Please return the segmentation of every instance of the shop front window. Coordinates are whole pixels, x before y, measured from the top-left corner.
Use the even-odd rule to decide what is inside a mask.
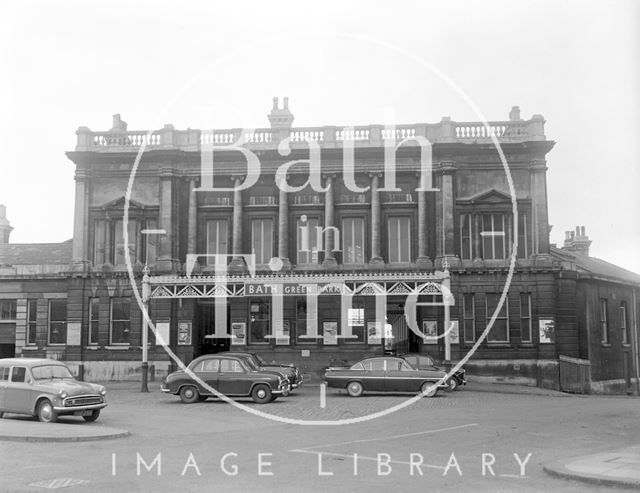
[[[250,343],[258,344],[269,343],[271,334],[270,305],[268,299],[252,299],[250,302]]]

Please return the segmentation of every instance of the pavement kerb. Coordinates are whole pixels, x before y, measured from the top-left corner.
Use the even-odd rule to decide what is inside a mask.
[[[610,487],[624,488],[627,489],[640,490],[640,481],[634,480],[615,479],[595,474],[580,473],[566,469],[566,464],[572,460],[561,460],[542,465],[544,471],[551,476],[563,479],[573,480],[595,485]]]
[[[11,419],[6,417],[0,420],[0,441],[29,442],[73,442],[107,440],[127,437],[131,435],[128,430],[117,428],[84,424],[48,423],[41,423],[35,420],[23,419]]]
[[[125,430],[112,434],[104,435],[71,436],[65,436],[57,437],[53,436],[49,437],[42,436],[10,435],[0,435],[0,441],[27,442],[72,442],[93,441],[115,439],[130,436],[130,432]]]

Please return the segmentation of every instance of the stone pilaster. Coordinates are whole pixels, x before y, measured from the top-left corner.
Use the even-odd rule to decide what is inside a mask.
[[[279,190],[279,204],[278,227],[278,256],[282,262],[283,266],[283,269],[289,269],[291,266],[288,253],[289,235],[289,226],[288,195],[286,191],[282,190]]]
[[[243,176],[233,176],[232,179],[234,183],[233,202],[233,213],[232,236],[232,252],[233,258],[230,266],[234,269],[242,269],[246,266],[243,257],[242,245],[243,241],[242,235],[243,229],[243,200],[242,191],[240,188],[243,180]]]
[[[72,270],[77,271],[84,271],[88,269],[87,241],[88,237],[87,224],[88,203],[87,202],[87,181],[88,177],[84,169],[76,169],[75,180],[76,184],[75,189],[74,229],[72,249]]]
[[[435,262],[441,267],[445,258],[451,267],[459,264],[459,260],[455,252],[454,204],[454,197],[453,176],[456,168],[452,162],[442,163],[441,171],[442,175],[439,214],[437,221],[441,223],[440,231],[442,236],[438,238],[439,250],[439,255]]]
[[[196,251],[197,247],[197,198],[195,190],[196,186],[195,179],[189,179],[189,195],[188,218],[188,231],[187,254],[192,254],[199,253]]]
[[[166,232],[160,236],[156,268],[161,272],[175,272],[178,268],[178,262],[174,255],[174,243],[173,202],[173,170],[170,168],[162,168],[160,175],[160,197],[159,220],[159,227]]]
[[[547,168],[543,160],[533,160],[530,165],[531,175],[531,192],[533,200],[532,208],[533,218],[533,254],[536,256],[541,256],[545,257],[549,255],[549,237],[548,220],[547,201],[546,172]]]
[[[371,253],[370,264],[373,266],[384,266],[384,261],[381,256],[381,211],[379,185],[380,174],[376,173],[370,174],[371,180]]]
[[[326,189],[325,196],[325,220],[324,229],[325,257],[323,263],[324,267],[333,267],[337,266],[337,262],[335,258],[333,250],[335,249],[334,240],[335,238],[333,229],[335,220],[334,197],[334,186],[333,182],[335,177],[334,175],[327,175],[325,185]]]
[[[427,192],[423,191],[417,191],[418,209],[418,253],[416,261],[417,267],[421,269],[432,269],[433,265],[431,260],[428,255],[428,245],[427,241],[428,237],[427,224]]]

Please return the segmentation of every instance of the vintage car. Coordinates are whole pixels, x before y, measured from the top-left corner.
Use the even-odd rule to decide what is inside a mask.
[[[282,373],[264,370],[250,363],[246,357],[233,356],[219,353],[201,356],[195,359],[188,365],[187,370],[181,370],[171,373],[162,381],[161,388],[162,392],[179,395],[183,403],[192,403],[205,400],[215,394],[195,378],[195,376],[209,387],[228,397],[250,397],[257,403],[263,404],[276,400],[279,396],[289,394],[289,383],[287,379]]]
[[[225,352],[219,354],[226,354],[232,356],[236,356],[245,357],[251,360],[253,364],[264,370],[273,371],[277,371],[284,374],[289,381],[291,391],[301,386],[303,382],[303,378],[298,368],[294,364],[271,363],[267,363],[259,354],[251,352]]]
[[[330,368],[326,370],[324,378],[328,387],[346,389],[349,395],[356,397],[361,396],[365,391],[380,392],[421,392],[430,397],[435,396],[440,388],[448,388],[445,381],[446,373],[442,371],[428,370],[419,370],[411,366],[406,360],[396,357],[385,356],[366,359],[354,364],[349,368]]]
[[[401,356],[414,367],[421,370],[445,370],[444,365],[440,364],[430,356],[426,354],[412,353],[408,353]],[[451,391],[455,390],[462,385],[466,385],[466,369],[461,368],[451,376],[447,382]]]
[[[82,416],[86,422],[93,422],[99,417],[101,409],[107,406],[106,399],[106,390],[104,386],[76,380],[66,365],[59,361],[33,358],[9,358],[0,360],[0,418],[5,413],[27,414],[38,417],[41,422],[55,422],[59,416],[67,415]]]

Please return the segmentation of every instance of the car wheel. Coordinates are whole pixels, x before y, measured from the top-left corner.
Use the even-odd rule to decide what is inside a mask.
[[[449,391],[453,391],[457,389],[459,384],[458,383],[457,379],[454,377],[453,377],[449,379],[448,384],[448,389]]]
[[[360,382],[352,381],[353,382],[349,382],[347,386],[347,390],[348,394],[352,397],[358,397],[362,395],[364,390],[362,385]]]
[[[87,422],[93,422],[97,420],[100,415],[100,410],[93,410],[92,414],[87,416],[83,416],[84,420]]]
[[[37,413],[38,419],[42,422],[52,423],[56,421],[58,417],[56,412],[54,411],[52,403],[48,399],[44,399],[38,404]]]
[[[438,388],[435,384],[435,382],[424,382],[421,388],[421,392],[424,396],[429,397],[433,397],[437,394],[438,390]]]
[[[251,394],[252,399],[257,403],[262,404],[270,402],[272,399],[272,394],[271,390],[268,385],[261,384],[255,386],[252,391]]]
[[[194,403],[199,400],[199,392],[194,386],[188,385],[183,387],[182,387],[179,394],[181,399],[183,403],[189,404]]]

